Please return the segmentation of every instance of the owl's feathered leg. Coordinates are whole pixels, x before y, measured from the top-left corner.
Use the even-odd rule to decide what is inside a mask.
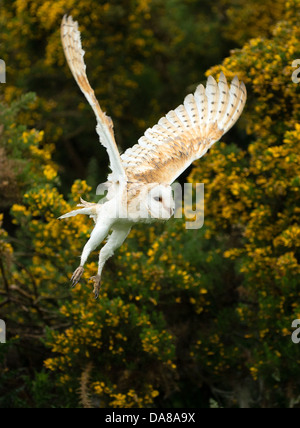
[[[108,259],[113,256],[115,251],[123,244],[131,230],[131,226],[125,225],[114,225],[112,229],[113,229],[112,233],[109,237],[107,242],[100,252],[99,259],[98,274],[90,279],[94,282],[94,289],[95,299],[99,298],[99,294],[101,283],[101,277],[104,266]]]
[[[97,222],[89,240],[85,246],[82,253],[80,266],[77,268],[72,277],[71,282],[73,288],[80,280],[84,271],[84,266],[91,252],[95,250],[103,241],[108,234],[111,227],[111,222],[106,222],[99,219]]]

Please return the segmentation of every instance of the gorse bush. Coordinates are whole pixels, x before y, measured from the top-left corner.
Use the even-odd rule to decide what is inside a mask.
[[[300,128],[299,98],[300,88],[292,80],[294,58],[300,55],[298,19],[299,15],[299,2],[292,2],[287,5],[285,19],[274,27],[272,39],[253,39],[242,49],[226,60],[222,66],[212,69],[213,74],[224,69],[229,74],[239,70],[241,77],[246,81],[249,92],[248,110],[246,114],[248,132],[252,133],[254,139],[246,150],[222,145],[216,146],[204,162],[200,162],[189,177],[191,181],[203,181],[206,185],[206,234],[208,238],[216,235],[226,246],[223,256],[223,263],[232,262],[234,277],[222,281],[223,292],[235,297],[229,313],[232,318],[232,335],[228,339],[228,326],[221,328],[222,323],[231,318],[221,316],[225,309],[223,304],[214,321],[222,332],[219,341],[226,344],[222,361],[224,365],[227,359],[229,372],[234,367],[239,369],[234,381],[240,376],[240,389],[246,380],[247,399],[251,403],[251,390],[253,404],[266,406],[289,405],[294,404],[295,396],[291,391],[296,392],[299,387],[296,374],[299,363],[299,350],[290,340],[290,330],[292,321],[300,316],[299,295],[300,266],[299,237],[299,190],[300,160],[299,156]],[[211,352],[217,352],[219,344],[212,339],[207,345]],[[246,374],[248,370],[254,382],[250,390]],[[217,333],[212,323],[211,338]],[[218,355],[213,366],[213,372],[218,364]],[[224,385],[224,389],[231,383],[229,377]],[[200,362],[204,362],[200,348]],[[231,365],[236,358],[236,366]],[[234,312],[238,319],[232,317]]]
[[[187,85],[198,81],[210,64],[221,59],[227,51],[218,37],[218,20],[211,8],[209,0],[202,1],[201,8],[196,0],[184,2],[177,0],[120,0],[113,2],[93,0],[64,0],[55,2],[40,0],[4,0],[0,20],[1,35],[0,48],[6,55],[8,81],[3,90],[4,99],[8,103],[29,90],[39,95],[33,108],[23,119],[30,127],[37,127],[45,131],[46,139],[52,142],[58,142],[60,148],[54,156],[66,170],[63,177],[68,186],[75,178],[84,177],[89,173],[89,167],[97,160],[96,180],[104,181],[107,168],[105,150],[95,150],[94,117],[74,82],[65,60],[60,39],[60,23],[63,15],[68,12],[80,23],[89,77],[103,108],[113,117],[118,144],[123,151],[140,137],[147,126],[153,125],[170,107],[170,103],[179,103],[188,90]],[[94,184],[95,176],[90,179]]]
[[[187,181],[205,183],[205,226],[200,230],[186,230],[184,220],[172,220],[165,224],[135,227],[122,247],[105,268],[100,301],[94,301],[89,279],[97,268],[97,253],[92,256],[80,285],[70,292],[68,282],[93,225],[89,219],[77,217],[61,223],[56,218],[74,207],[81,197],[95,201],[94,190],[83,180],[75,181],[68,196],[62,194],[58,162],[53,160],[55,150],[59,150],[59,135],[55,145],[45,142],[45,135],[30,124],[17,126],[46,99],[35,100],[31,94],[9,107],[1,101],[1,141],[0,162],[10,166],[0,172],[0,190],[7,180],[12,187],[4,195],[1,210],[11,206],[11,223],[4,227],[0,216],[0,316],[7,321],[9,341],[5,347],[0,346],[0,406],[59,407],[209,407],[212,400],[225,407],[293,407],[299,404],[299,348],[291,340],[291,322],[300,318],[299,290],[300,268],[299,188],[300,164],[299,86],[292,81],[294,58],[300,58],[299,33],[300,1],[295,0],[283,5],[279,1],[272,17],[277,23],[260,38],[253,28],[245,37],[256,36],[207,73],[217,76],[222,70],[230,80],[235,74],[246,83],[249,94],[247,108],[234,133],[235,143],[218,143],[191,171]],[[68,2],[61,2],[50,11],[50,2],[16,2],[10,2],[25,19],[24,36],[32,24],[31,18],[46,31],[55,27]],[[58,35],[48,36],[47,58],[39,64],[49,67],[52,59],[62,63]],[[152,2],[135,2],[132,15],[150,19]],[[117,55],[122,43],[115,39],[108,41],[109,31],[101,41],[111,47],[110,55]],[[118,25],[109,19],[110,8],[100,2],[98,7],[106,18],[101,25]],[[130,25],[142,32],[148,28],[144,21],[134,19]],[[126,105],[120,105],[119,118],[126,119]],[[139,62],[144,65],[146,49],[140,48]],[[81,1],[74,13],[82,14],[86,3]],[[96,43],[96,38],[86,36],[87,47]],[[89,33],[89,20],[85,17],[83,24]],[[238,19],[239,13],[234,9],[229,15]],[[58,128],[62,125],[51,122],[48,127]],[[114,114],[118,102],[114,98],[112,103]],[[103,59],[97,56],[98,72]],[[26,65],[27,46],[22,58]],[[124,4],[120,1],[120,21]],[[5,13],[10,14],[10,6],[6,5]],[[9,86],[4,97],[9,100]],[[118,12],[115,4],[112,17]],[[22,109],[29,104],[33,110]]]
[[[259,34],[268,35],[274,23],[280,19],[285,2],[280,0],[260,2],[256,0],[245,1],[219,0],[213,3],[209,0],[120,0],[109,2],[102,0],[62,0],[53,2],[41,0],[2,0],[0,23],[1,32],[0,49],[7,66],[7,84],[2,86],[4,100],[9,103],[26,92],[35,92],[39,95],[29,113],[23,113],[20,119],[30,127],[44,130],[46,141],[58,145],[53,157],[60,164],[65,192],[78,177],[87,178],[91,184],[105,180],[107,168],[104,149],[95,150],[94,116],[74,82],[65,60],[60,39],[60,23],[63,15],[69,13],[80,23],[89,77],[103,108],[114,118],[116,139],[122,151],[135,143],[147,127],[152,126],[174,105],[181,103],[183,96],[194,90],[197,84],[202,82],[205,71],[213,64],[217,64],[229,53],[230,49]],[[92,168],[96,161],[99,168]]]

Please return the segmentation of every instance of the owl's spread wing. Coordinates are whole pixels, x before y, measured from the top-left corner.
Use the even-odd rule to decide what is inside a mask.
[[[152,128],[148,129],[136,145],[126,151],[121,157],[129,181],[139,181],[172,184],[181,174],[187,168],[196,160],[202,157],[212,145],[216,142],[236,123],[242,112],[246,102],[247,94],[245,85],[235,77],[232,82],[230,88],[223,73],[221,73],[218,85],[213,77],[209,76],[206,88],[202,85],[198,86],[194,95],[190,94],[186,97],[184,104],[179,106],[176,110],[170,112],[164,117]]]
[[[113,124],[112,120],[103,112],[95,96],[94,90],[91,87],[86,74],[86,66],[84,60],[84,55],[85,53],[82,48],[81,37],[78,27],[78,23],[73,21],[72,17],[65,16],[63,19],[61,29],[61,37],[64,50],[69,66],[76,81],[92,108],[97,118],[97,127],[96,129],[102,144],[107,150],[109,156],[112,173],[110,179],[114,181],[126,180],[126,175],[114,137]]]

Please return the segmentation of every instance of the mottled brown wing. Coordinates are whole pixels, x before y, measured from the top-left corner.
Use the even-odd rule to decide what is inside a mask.
[[[246,102],[247,95],[244,83],[239,81],[237,77],[234,78],[229,89],[225,75],[221,73],[218,85],[213,77],[209,76],[206,88],[202,85],[198,87],[194,95],[190,94],[186,98],[183,105],[179,106],[176,110],[170,112],[164,117],[152,128],[148,129],[136,145],[126,151],[121,157],[129,181],[135,181],[172,184],[190,164],[202,157],[212,145],[216,142],[236,123],[242,112]]]

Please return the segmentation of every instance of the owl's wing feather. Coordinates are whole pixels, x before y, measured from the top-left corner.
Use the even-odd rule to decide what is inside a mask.
[[[129,181],[153,182],[171,184],[180,176],[182,172],[196,160],[202,157],[212,145],[216,142],[233,126],[240,116],[245,105],[247,96],[246,88],[243,82],[240,83],[237,77],[234,78],[229,89],[225,76],[222,72],[218,84],[212,76],[209,76],[206,87],[199,85],[194,95],[190,94],[185,99],[184,104],[171,111],[152,128],[148,129],[136,145],[126,151],[121,157]]]
[[[72,17],[64,16],[61,27],[61,37],[64,50],[69,66],[76,81],[92,108],[96,116],[97,122],[97,127],[96,129],[102,144],[107,150],[109,156],[112,173],[109,178],[113,181],[126,180],[126,175],[115,140],[112,121],[102,110],[96,98],[94,91],[90,85],[86,72],[86,66],[84,60],[85,53],[82,48],[81,39],[81,35],[78,29],[78,23],[73,21]]]

